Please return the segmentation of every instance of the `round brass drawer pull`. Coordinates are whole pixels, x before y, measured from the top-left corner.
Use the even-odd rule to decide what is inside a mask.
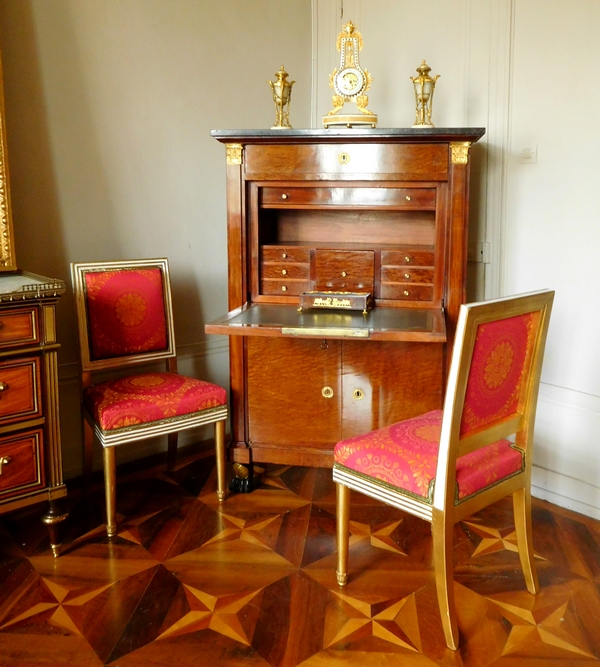
[[[1,457],[0,458],[0,475],[2,475],[3,469],[2,471],[3,466],[11,462],[11,457],[9,456],[3,456]]]
[[[281,196],[281,199],[286,200],[290,197],[289,196],[287,193],[283,193]]]
[[[347,272],[346,271],[342,271],[341,275],[342,277],[346,277],[347,276]]]
[[[409,263],[411,260],[410,256],[405,256],[404,261],[405,259],[405,262]]]
[[[282,270],[282,275],[286,275],[287,274],[287,270],[285,269]]]
[[[329,386],[324,386],[326,387],[323,387],[321,392],[323,397],[327,399],[333,398],[334,394],[334,393],[333,389]]]
[[[2,381],[0,381],[0,393],[5,391],[9,389],[9,385],[6,383]]]
[[[281,287],[281,291],[285,291],[283,292],[287,291],[287,286],[283,285]]]
[[[409,292],[410,291],[406,290],[403,292],[404,296],[409,296]]]
[[[407,280],[411,279],[410,278],[410,274],[406,273],[405,272],[404,277]]]
[[[353,391],[353,398],[356,400],[361,400],[364,398],[365,394],[364,390],[360,388],[355,388]]]
[[[406,195],[405,199],[407,200],[405,201],[411,201],[411,196],[407,195]]]
[[[285,253],[286,252],[282,253],[282,258],[285,259],[287,258],[287,254]]]

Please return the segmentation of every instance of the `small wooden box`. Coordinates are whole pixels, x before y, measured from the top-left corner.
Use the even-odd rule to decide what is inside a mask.
[[[361,311],[365,313],[373,307],[373,303],[372,294],[367,292],[349,292],[327,291],[310,291],[301,294],[299,310],[310,309],[325,309]]]

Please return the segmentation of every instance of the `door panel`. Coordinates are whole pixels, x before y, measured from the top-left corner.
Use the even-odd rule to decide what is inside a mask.
[[[371,342],[343,341],[342,346],[342,440],[442,407],[443,390],[443,345],[429,343]]]
[[[250,442],[275,445],[293,445],[311,447],[331,447],[339,440],[340,428],[340,341],[332,341],[260,337],[247,337],[248,364],[247,395]],[[322,394],[325,387],[332,389],[332,396],[327,398]]]

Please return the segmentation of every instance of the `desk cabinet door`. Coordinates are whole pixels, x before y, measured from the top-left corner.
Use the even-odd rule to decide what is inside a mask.
[[[430,343],[370,342],[344,341],[342,345],[342,402],[341,439],[347,439],[432,410],[442,408],[443,369],[443,345]]]
[[[339,440],[340,426],[340,341],[259,337],[247,338],[247,390],[249,439],[251,444],[264,444],[318,448],[330,448]]]

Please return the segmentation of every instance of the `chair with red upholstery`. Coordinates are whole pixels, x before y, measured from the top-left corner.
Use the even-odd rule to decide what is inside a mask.
[[[84,485],[88,485],[92,470],[93,440],[95,434],[103,448],[107,523],[108,536],[116,535],[116,468],[115,447],[159,435],[168,435],[168,467],[172,468],[175,462],[178,431],[214,423],[217,469],[217,495],[221,502],[225,496],[225,424],[228,414],[226,389],[209,382],[180,375],[177,371],[177,365],[168,264],[166,259],[141,260],[70,264],[77,312],[82,380],[82,407],[84,419],[84,450],[83,463]],[[139,372],[92,384],[92,372],[127,368],[166,360],[166,372]]]
[[[346,585],[348,570],[350,489],[373,497],[431,523],[436,588],[446,643],[451,650],[458,647],[458,633],[453,590],[453,530],[456,523],[505,496],[512,495],[518,550],[527,588],[534,595],[539,589],[533,556],[530,489],[534,423],[543,356],[554,292],[546,290],[518,296],[461,306],[443,408],[337,443],[334,452],[333,477],[337,484],[337,579],[340,586]]]

